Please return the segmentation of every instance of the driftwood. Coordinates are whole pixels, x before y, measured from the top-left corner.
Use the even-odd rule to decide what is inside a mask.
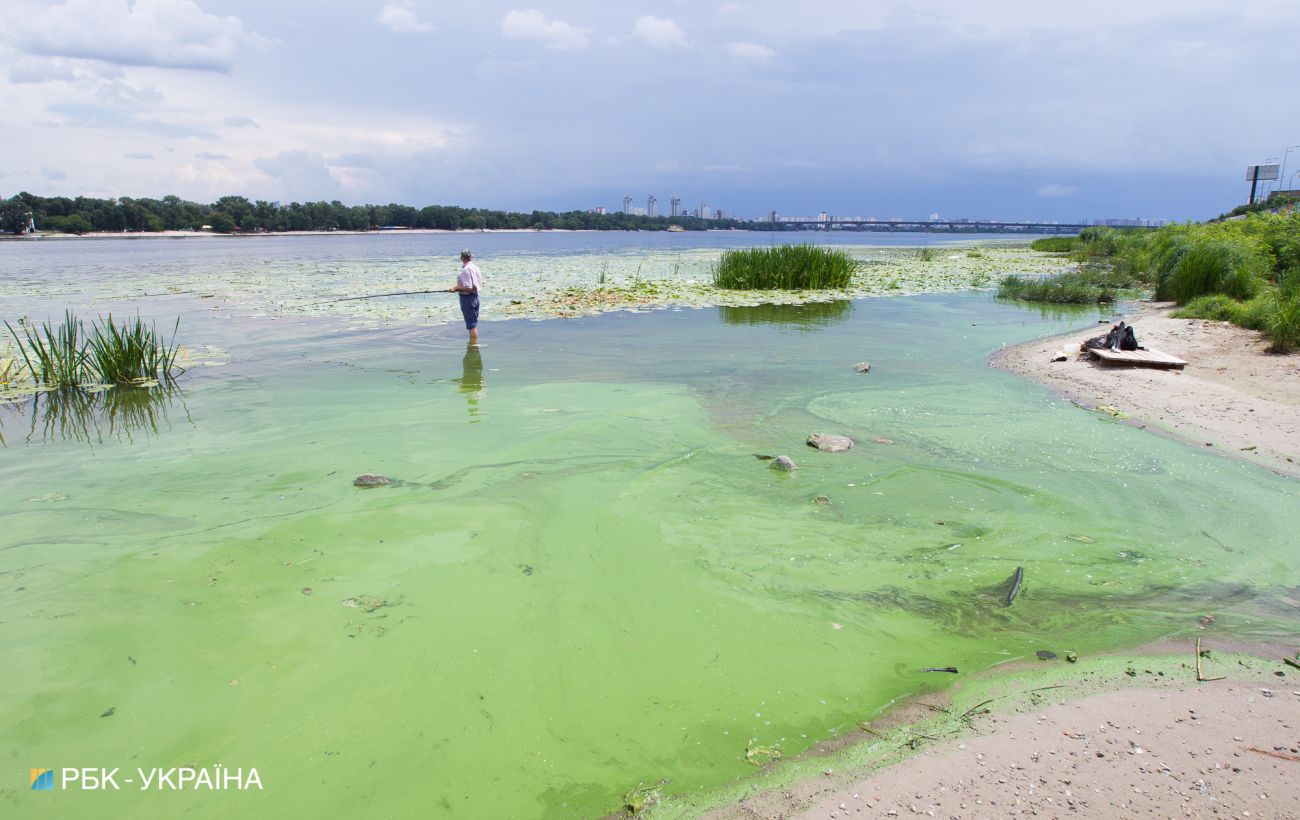
[[[1204,677],[1202,668],[1201,639],[1197,637],[1196,646],[1196,678],[1198,682],[1207,682],[1225,679],[1227,676],[1220,676],[1212,678],[1208,678]]]
[[[1283,657],[1282,659],[1284,663],[1291,666],[1296,668],[1300,668],[1300,661],[1287,657]]]
[[[447,289],[434,289],[432,290],[424,290],[384,293],[342,298],[311,303],[301,306],[305,307],[349,301],[393,296],[426,294],[437,293],[448,293]]]
[[[1022,585],[1024,573],[1023,567],[1017,567],[1013,576],[1011,585],[1008,591],[1005,602],[1005,606],[1011,606]]]

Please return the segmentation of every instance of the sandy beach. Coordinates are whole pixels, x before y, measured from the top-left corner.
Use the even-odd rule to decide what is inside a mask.
[[[1267,343],[1260,333],[1223,322],[1170,318],[1172,304],[1143,302],[1128,318],[1141,345],[1174,355],[1188,362],[1184,370],[1105,366],[1078,351],[1081,342],[1108,329],[1108,325],[1006,348],[991,357],[991,363],[1045,384],[1084,408],[1113,413],[1129,423],[1240,459],[1284,475],[1300,478],[1300,354],[1276,355],[1265,352]],[[1066,361],[1051,361],[1057,350],[1067,354]]]

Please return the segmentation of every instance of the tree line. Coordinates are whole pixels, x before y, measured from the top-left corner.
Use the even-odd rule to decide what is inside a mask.
[[[219,233],[242,233],[292,231],[377,230],[387,228],[474,229],[666,230],[670,224],[689,230],[732,228],[782,230],[785,225],[729,219],[705,219],[693,217],[641,216],[615,213],[533,211],[529,213],[440,205],[419,208],[402,204],[348,206],[338,201],[282,204],[227,195],[210,204],[194,203],[169,194],[161,199],[137,198],[41,197],[25,192],[0,201],[0,231],[17,234],[25,232],[33,224],[38,231],[80,234],[91,232],[159,232],[169,230],[209,230]]]

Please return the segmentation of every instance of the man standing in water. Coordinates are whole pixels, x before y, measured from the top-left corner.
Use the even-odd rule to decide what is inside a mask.
[[[477,327],[480,304],[479,295],[482,282],[480,269],[472,262],[472,252],[467,248],[460,253],[462,268],[455,286],[447,290],[459,294],[460,306],[469,335],[470,344],[477,344]]]

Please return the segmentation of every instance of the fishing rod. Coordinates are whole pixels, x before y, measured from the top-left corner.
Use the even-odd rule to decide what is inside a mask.
[[[398,292],[384,293],[342,298],[329,300],[303,305],[300,307],[305,307],[349,301],[393,296],[426,294],[439,293],[451,293],[446,289],[431,289],[429,290],[422,290]]]

